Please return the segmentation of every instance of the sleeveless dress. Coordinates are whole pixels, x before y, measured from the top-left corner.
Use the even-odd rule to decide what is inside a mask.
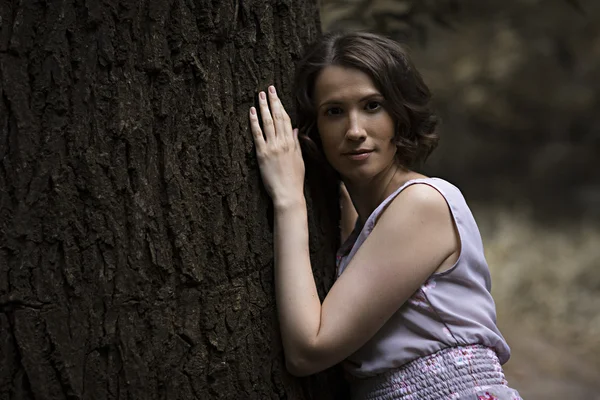
[[[351,260],[373,229],[378,218],[393,199],[407,187],[414,184],[426,184],[437,190],[446,200],[460,237],[461,248],[458,260],[450,269],[432,275],[398,310],[370,340],[343,363],[350,378],[352,400],[385,399],[393,400],[486,399],[514,400],[521,399],[517,391],[508,387],[501,366],[510,358],[510,349],[496,326],[495,305],[491,295],[491,277],[484,255],[482,240],[473,216],[458,188],[438,177],[409,180],[383,201],[372,213],[363,226],[357,225],[337,254],[337,276],[341,275]]]

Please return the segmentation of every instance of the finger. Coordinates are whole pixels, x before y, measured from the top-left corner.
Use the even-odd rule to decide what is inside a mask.
[[[265,140],[260,125],[256,109],[252,106],[249,111],[250,126],[253,137],[257,150],[258,151],[262,150],[265,143]]]
[[[266,94],[262,90],[259,94],[259,105],[261,116],[264,133],[266,138],[266,142],[270,141],[275,140],[275,129],[274,124],[270,110],[267,101]]]
[[[289,122],[289,117],[285,111],[274,86],[270,86],[268,90],[269,94],[269,103],[272,116],[274,123],[275,133],[278,139],[286,140],[291,139],[292,128]]]
[[[292,142],[294,139],[294,128],[292,127],[292,123],[291,119],[282,104],[282,115],[284,123],[286,127],[286,132],[289,132],[288,136]]]

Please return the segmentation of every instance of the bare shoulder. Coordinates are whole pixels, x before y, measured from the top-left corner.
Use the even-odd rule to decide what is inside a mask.
[[[447,203],[443,195],[435,188],[430,185],[421,183],[414,183],[404,189],[390,204],[386,213],[388,218],[394,219],[399,218],[403,219],[407,218],[411,219],[426,220],[432,222],[437,221],[444,224],[450,216],[450,211]]]

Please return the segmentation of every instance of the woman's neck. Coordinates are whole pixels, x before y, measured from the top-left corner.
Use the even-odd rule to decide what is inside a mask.
[[[412,179],[421,178],[425,176],[407,169],[396,164],[392,164],[391,166],[370,180],[361,182],[343,181],[350,195],[353,204],[359,216],[359,220],[364,223],[375,209],[391,194],[406,182]]]

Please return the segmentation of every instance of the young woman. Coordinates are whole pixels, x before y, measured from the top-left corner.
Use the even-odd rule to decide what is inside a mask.
[[[274,205],[276,299],[287,368],[298,377],[315,373],[341,362],[352,377],[351,388],[353,399],[520,399],[518,393],[507,386],[501,366],[509,358],[510,350],[496,325],[495,305],[490,294],[490,276],[478,228],[460,191],[448,182],[416,173],[412,168],[426,159],[437,144],[436,119],[430,108],[430,92],[400,45],[386,38],[367,33],[327,34],[311,47],[297,68],[295,93],[298,129],[293,129],[291,121],[272,86],[259,94],[259,109],[251,108],[249,116],[262,178]],[[322,304],[318,296],[309,259],[307,212],[303,190],[305,170],[299,135],[311,143],[343,180],[342,231],[345,241],[338,254],[338,277]]]

